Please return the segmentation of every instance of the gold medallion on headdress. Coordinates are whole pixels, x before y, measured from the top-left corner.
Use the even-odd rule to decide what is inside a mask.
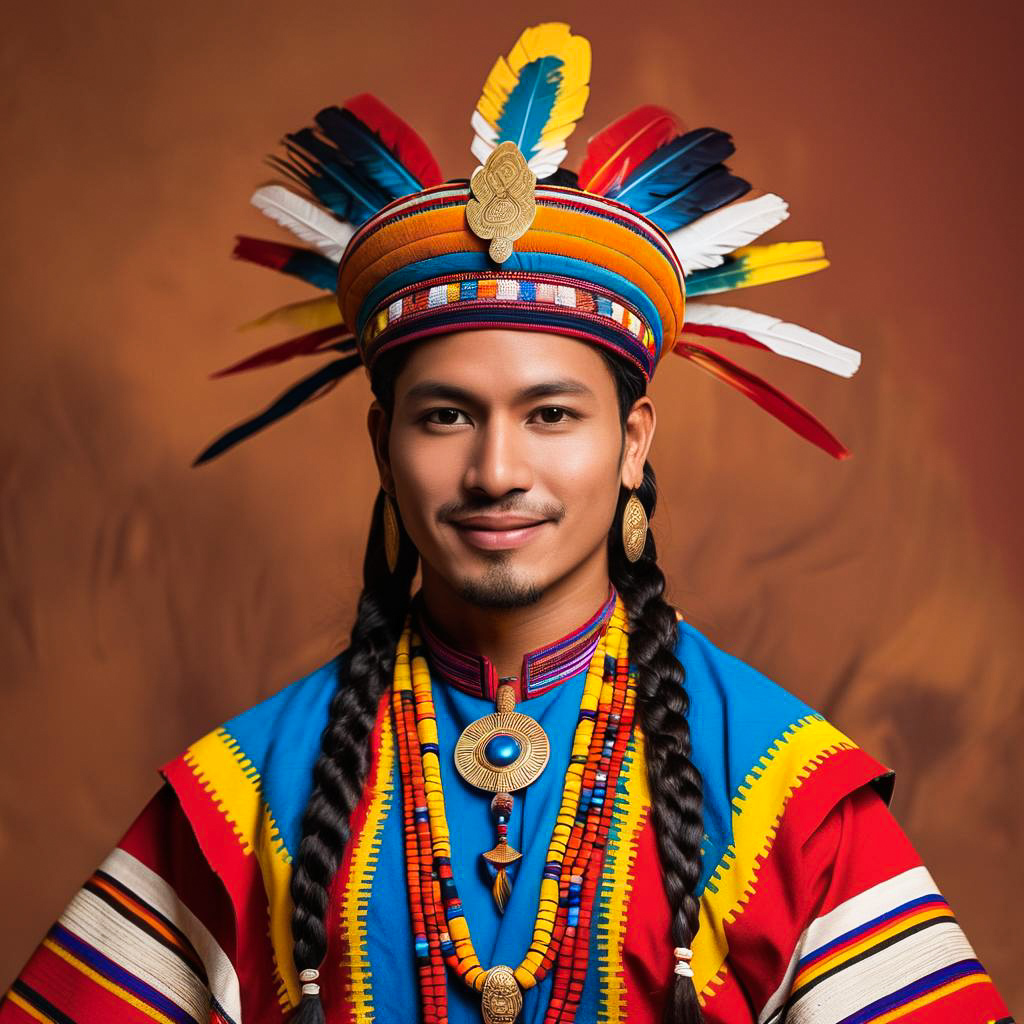
[[[514,241],[522,236],[532,224],[536,211],[534,191],[537,179],[515,142],[507,141],[498,145],[488,157],[485,163],[474,172],[470,184],[473,197],[468,203],[466,213],[470,229],[480,238],[490,240],[489,255],[495,263],[504,263],[512,254]]]

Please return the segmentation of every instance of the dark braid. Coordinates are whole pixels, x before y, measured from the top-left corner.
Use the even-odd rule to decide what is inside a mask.
[[[326,955],[328,895],[349,836],[349,820],[362,792],[369,761],[369,741],[380,700],[391,683],[395,650],[408,609],[419,557],[404,530],[396,573],[389,573],[383,551],[383,491],[375,503],[364,563],[364,583],[349,647],[338,659],[338,688],[332,700],[313,774],[314,788],[303,817],[301,840],[292,875],[294,958],[297,970],[319,969]],[[657,564],[654,540],[649,530],[643,556],[634,564],[625,559],[621,541],[621,519],[628,493],[623,489],[609,538],[610,577],[626,604],[630,621],[630,655],[637,668],[638,710],[644,735],[653,817],[672,917],[672,944],[690,946],[697,927],[696,885],[700,869],[700,845],[703,832],[701,777],[688,758],[691,750],[683,670],[675,655],[677,618],[663,598],[665,579]],[[699,1024],[703,1021],[691,979],[676,977],[665,1007],[665,1024]],[[370,385],[390,417],[393,407],[393,384],[408,353],[407,345],[381,355],[375,363]],[[599,348],[616,381],[622,422],[646,384],[634,366]],[[305,996],[291,1024],[325,1024],[320,996]],[[650,519],[656,506],[656,479],[650,464],[645,462],[643,483],[636,492]]]
[[[630,657],[637,667],[637,709],[644,736],[648,781],[652,799],[652,818],[659,849],[665,888],[672,914],[671,930],[673,945],[690,947],[698,925],[698,904],[695,893],[701,867],[700,850],[703,833],[702,778],[690,759],[691,743],[687,713],[689,701],[684,685],[684,671],[676,655],[677,621],[673,608],[663,599],[665,577],[657,563],[654,537],[649,530],[645,549],[638,562],[630,563],[623,552],[621,540],[610,543],[610,576],[628,608]],[[668,1024],[698,1024],[702,1019],[692,979],[672,975],[674,983],[665,1008],[664,1021]],[[636,493],[650,518],[656,502],[656,482],[653,468],[645,462],[643,483]],[[624,491],[616,521],[621,523],[621,513],[629,494]]]
[[[364,562],[364,583],[348,650],[338,660],[338,686],[329,706],[328,721],[321,738],[321,750],[313,769],[314,788],[302,819],[302,837],[294,865],[290,888],[294,907],[292,922],[296,971],[320,968],[327,951],[326,916],[330,889],[350,834],[349,821],[360,797],[369,763],[369,741],[380,700],[390,685],[396,647],[409,605],[411,586],[419,561],[414,546],[403,533],[399,560],[394,574],[389,572],[384,551],[383,515],[384,491],[379,493],[375,504]],[[325,1019],[319,995],[303,996],[293,1024],[323,1024]]]
[[[697,930],[699,906],[695,892],[701,869],[700,849],[703,836],[703,781],[690,759],[691,739],[687,715],[689,703],[683,667],[676,656],[678,629],[675,611],[664,599],[665,577],[658,564],[653,532],[649,529],[642,556],[632,564],[625,556],[621,534],[622,514],[630,492],[623,487],[608,540],[609,576],[628,607],[630,659],[637,668],[637,710],[645,741],[645,753],[653,823],[658,845],[665,889],[672,915],[671,936],[674,946],[690,947]],[[700,1024],[703,1020],[692,979],[673,975],[663,1018],[666,1024]],[[634,401],[647,390],[642,376],[629,364],[600,350],[616,380],[623,422]],[[656,474],[650,463],[645,461],[643,482],[635,491],[649,519],[653,517],[657,500]]]

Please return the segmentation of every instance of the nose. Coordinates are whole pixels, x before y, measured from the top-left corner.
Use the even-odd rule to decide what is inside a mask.
[[[493,414],[475,431],[474,443],[464,477],[463,484],[467,490],[486,493],[490,498],[498,498],[514,490],[528,491],[533,485],[533,471],[529,456],[528,437],[509,417]]]

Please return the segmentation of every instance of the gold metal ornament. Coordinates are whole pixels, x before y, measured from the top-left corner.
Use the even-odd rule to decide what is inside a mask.
[[[484,859],[497,868],[506,867],[511,864],[515,863],[522,858],[522,854],[507,843],[507,840],[501,840],[492,849],[483,853]]]
[[[634,490],[624,508],[622,520],[622,542],[627,559],[631,562],[636,562],[641,556],[645,546],[648,527],[648,521],[646,513]]]
[[[466,725],[456,744],[454,754],[455,765],[460,774],[470,785],[494,793],[515,791],[524,788],[539,778],[546,766],[550,753],[549,740],[542,727],[530,716],[514,711],[489,714]],[[496,765],[487,758],[485,751],[490,740],[504,736],[512,737],[519,745],[520,752],[517,758],[508,765]]]
[[[523,997],[512,968],[505,965],[497,965],[486,972],[482,991],[481,1008],[484,1024],[513,1024],[517,1021],[523,1005]]]
[[[390,495],[385,493],[383,516],[385,551],[387,564],[390,572],[394,573],[397,565],[400,542],[400,534],[397,513]]]
[[[515,142],[507,141],[497,146],[488,157],[485,163],[474,171],[470,184],[473,199],[469,200],[466,211],[468,224],[473,233],[485,240],[490,239],[489,254],[495,263],[504,263],[513,254],[513,242],[524,234],[532,224],[537,212],[534,191],[537,179]]]

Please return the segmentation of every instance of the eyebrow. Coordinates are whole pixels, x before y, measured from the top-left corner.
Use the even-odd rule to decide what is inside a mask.
[[[513,401],[522,402],[554,395],[571,395],[594,398],[594,392],[581,381],[571,378],[555,378],[528,386],[515,393]],[[469,390],[443,381],[427,379],[412,386],[407,393],[408,399],[444,399],[472,404],[482,404],[480,397]]]

